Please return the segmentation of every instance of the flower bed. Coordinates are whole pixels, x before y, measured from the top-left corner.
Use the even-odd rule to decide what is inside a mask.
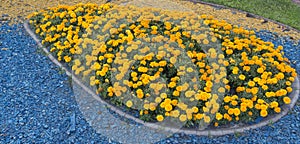
[[[244,29],[226,22],[217,20],[210,16],[204,15],[199,16],[189,12],[177,12],[153,8],[139,8],[132,6],[121,6],[109,4],[100,5],[88,4],[79,4],[75,6],[61,6],[32,14],[29,18],[31,27],[42,40],[42,44],[50,50],[57,60],[67,64],[83,82],[97,88],[97,92],[101,98],[105,99],[116,106],[124,105],[132,110],[140,113],[139,118],[145,121],[154,122],[167,121],[182,124],[186,127],[202,127],[211,124],[216,127],[230,123],[250,123],[267,116],[282,112],[281,107],[291,101],[289,95],[293,90],[291,86],[297,75],[295,69],[289,66],[288,59],[284,58],[282,52],[283,46],[276,47],[270,42],[265,42],[256,37],[254,31]]]

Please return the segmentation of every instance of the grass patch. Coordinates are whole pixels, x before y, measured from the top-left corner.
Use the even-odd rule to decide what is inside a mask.
[[[286,24],[299,30],[300,30],[300,24],[299,26],[300,20],[299,16],[300,14],[300,6],[297,5],[290,0],[250,0],[252,1],[244,0],[202,0],[202,1],[214,3],[227,6],[238,9],[242,10],[262,16],[271,19],[275,20],[282,23]]]

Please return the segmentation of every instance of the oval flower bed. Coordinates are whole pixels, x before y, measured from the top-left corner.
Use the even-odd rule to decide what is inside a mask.
[[[199,16],[191,12],[178,12],[153,8],[140,8],[133,6],[122,6],[111,4],[104,4],[99,6],[94,4],[79,4],[74,6],[61,6],[34,13],[28,17],[31,28],[40,39],[42,44],[62,63],[75,73],[76,77],[80,77],[82,82],[92,87],[96,87],[96,93],[103,99],[117,107],[126,106],[133,112],[139,112],[138,118],[147,122],[162,122],[167,120],[171,123],[179,123],[186,128],[200,128],[225,127],[231,124],[241,123],[248,124],[254,123],[261,119],[281,112],[284,105],[292,103],[289,94],[293,92],[292,85],[297,77],[295,69],[290,66],[287,58],[283,57],[282,46],[275,47],[271,42],[266,42],[257,37],[253,31],[215,19],[211,16],[203,15]]]

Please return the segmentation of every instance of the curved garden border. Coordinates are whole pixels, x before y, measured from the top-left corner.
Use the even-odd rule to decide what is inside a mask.
[[[168,127],[163,127],[154,123],[145,122],[126,113],[103,100],[93,91],[88,87],[86,86],[71,72],[61,63],[57,60],[56,60],[54,56],[50,54],[48,50],[40,43],[40,41],[33,31],[30,29],[28,21],[24,22],[24,27],[26,30],[30,35],[36,42],[41,49],[45,52],[51,61],[64,70],[65,70],[66,74],[71,77],[73,81],[77,83],[80,86],[94,98],[103,104],[104,104],[112,110],[120,115],[151,128],[163,130],[170,132],[177,133],[181,133],[197,135],[212,136],[218,136],[235,133],[238,132],[244,132],[244,131],[261,127],[277,121],[288,113],[290,109],[292,109],[296,103],[298,99],[300,92],[300,82],[298,77],[297,76],[292,86],[294,91],[290,94],[291,102],[289,105],[286,105],[282,106],[282,112],[278,114],[271,115],[264,119],[260,122],[252,125],[248,125],[242,126],[234,125],[228,128],[208,129],[203,130],[183,129],[179,129]],[[199,2],[199,1],[195,3],[200,3],[208,5],[215,6],[223,8],[228,8],[224,6],[207,3]],[[271,20],[258,16],[259,17],[269,21],[271,21]],[[247,13],[239,10],[235,10],[240,12]],[[290,28],[294,30],[295,29],[288,26],[285,26]],[[196,1],[190,0],[191,2],[195,2]],[[278,23],[278,22],[273,21],[273,22]],[[284,24],[279,24],[282,25]]]

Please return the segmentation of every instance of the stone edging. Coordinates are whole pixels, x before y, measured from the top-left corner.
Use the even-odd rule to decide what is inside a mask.
[[[240,126],[240,127],[235,125],[231,127],[227,128],[219,128],[215,130],[211,129],[207,130],[180,129],[169,127],[164,127],[160,125],[158,125],[154,123],[145,122],[126,113],[117,108],[103,100],[93,91],[82,83],[75,75],[71,72],[61,63],[52,56],[47,49],[48,48],[43,47],[38,38],[35,34],[30,28],[28,21],[24,22],[24,27],[29,34],[35,41],[38,45],[47,55],[51,61],[64,70],[65,70],[66,74],[71,77],[73,81],[77,83],[80,86],[94,98],[98,101],[105,105],[113,111],[124,117],[146,126],[150,128],[162,130],[169,132],[176,133],[180,133],[205,136],[218,136],[235,133],[238,132],[243,132],[247,130],[258,128],[269,124],[277,121],[282,117],[287,114],[289,110],[293,108],[293,107],[296,103],[299,96],[300,88],[300,84],[299,79],[297,76],[294,83],[293,84],[293,91],[290,95],[291,99],[292,99],[290,104],[282,106],[282,112],[278,114],[271,115],[266,118],[260,122],[256,124],[244,126]]]

